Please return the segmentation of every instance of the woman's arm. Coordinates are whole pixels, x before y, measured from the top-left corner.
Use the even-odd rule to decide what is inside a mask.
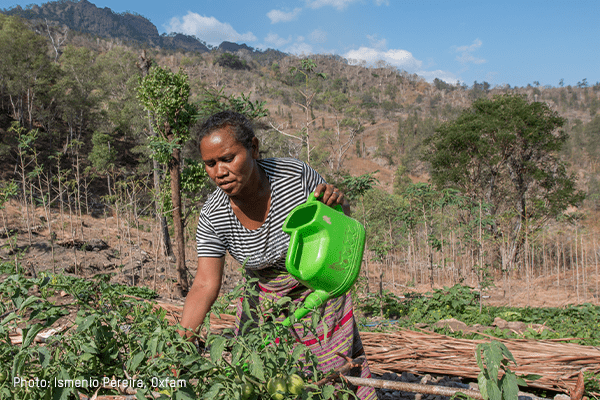
[[[185,301],[181,323],[182,327],[189,329],[198,334],[205,317],[209,312],[219,293],[221,285],[224,265],[224,257],[217,258],[203,257],[198,258],[198,268],[194,281]],[[192,331],[179,331],[180,335],[188,337],[192,336]]]

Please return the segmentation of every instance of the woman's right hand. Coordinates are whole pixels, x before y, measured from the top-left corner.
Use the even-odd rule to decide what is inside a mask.
[[[332,184],[320,184],[315,187],[314,193],[315,197],[321,201],[325,204],[331,207],[335,207],[337,205],[341,205],[346,215],[349,215],[350,211],[349,203],[345,195]],[[324,195],[320,198],[321,194]]]

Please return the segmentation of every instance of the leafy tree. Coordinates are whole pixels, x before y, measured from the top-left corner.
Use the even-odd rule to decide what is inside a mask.
[[[475,100],[476,99],[483,97],[488,93],[490,88],[490,84],[487,82],[479,83],[476,81],[474,81],[472,89],[469,94],[470,97]]]
[[[48,84],[52,79],[56,71],[52,66],[51,62],[46,53],[47,47],[45,39],[31,31],[19,17],[7,17],[0,14],[0,93],[4,93],[9,96],[14,118],[24,125],[26,118],[31,129],[33,123],[34,107],[39,94],[48,90]]]
[[[122,136],[133,137],[147,127],[146,114],[137,98],[137,87],[139,83],[140,71],[136,64],[137,58],[135,54],[120,46],[115,46],[111,50],[97,57],[97,63],[101,72],[101,79],[106,97],[104,107],[106,111],[107,121],[110,130]]]
[[[418,161],[418,155],[422,152],[422,148],[424,140],[432,135],[439,124],[438,120],[432,117],[420,118],[416,111],[412,114],[409,114],[406,119],[399,118],[397,137],[395,142],[400,161],[407,169],[407,171],[411,171],[414,166],[415,161]]]
[[[117,154],[117,153],[114,147],[111,148],[110,144],[112,137],[108,134],[100,132],[94,132],[92,136],[92,149],[89,154],[89,159],[94,167],[101,172],[107,172],[114,164]]]
[[[236,70],[249,70],[251,69],[247,62],[236,55],[227,52],[222,54],[215,59],[214,63],[220,66],[225,67]]]
[[[234,95],[226,95],[223,88],[218,90],[209,88],[204,91],[202,100],[197,105],[197,113],[198,119],[202,120],[219,111],[230,110],[240,113],[244,115],[251,120],[255,120],[268,115],[268,111],[265,107],[266,101],[261,101],[257,100],[252,102],[249,95],[242,94],[238,97]]]
[[[56,90],[60,92],[59,101],[63,119],[69,127],[69,141],[81,140],[84,132],[101,118],[100,105],[104,97],[103,84],[101,77],[101,68],[96,61],[96,54],[86,47],[76,48],[70,45],[65,50],[59,61],[63,74],[57,84]]]
[[[160,162],[168,166],[170,180],[172,213],[174,228],[174,238],[176,246],[176,261],[180,288],[183,294],[188,293],[189,287],[185,263],[184,225],[182,216],[181,187],[181,148],[189,138],[190,126],[194,119],[195,109],[188,101],[190,94],[190,88],[187,76],[181,71],[174,73],[155,65],[150,70],[148,75],[140,79],[140,85],[138,89],[138,96],[144,107],[151,113],[153,128],[159,134],[149,142],[154,155]]]
[[[407,168],[403,164],[399,164],[396,170],[394,175],[393,188],[394,194],[401,194],[412,182],[408,174]]]
[[[456,89],[457,87],[453,85],[449,84],[444,81],[437,78],[435,78],[433,82],[435,87],[439,90],[443,90],[452,91]]]
[[[448,187],[459,189],[476,203],[491,204],[488,213],[497,219],[491,229],[496,238],[506,238],[511,244],[508,250],[502,252],[503,262],[507,260],[514,261],[524,243],[524,233],[539,229],[550,219],[557,218],[564,214],[568,207],[579,204],[585,195],[576,189],[576,177],[567,172],[565,164],[559,159],[558,154],[567,139],[566,133],[560,129],[566,121],[544,103],[527,101],[526,97],[518,95],[501,95],[491,99],[483,98],[476,101],[455,120],[441,125],[427,142],[428,148],[423,158],[431,163],[431,180],[440,188]]]

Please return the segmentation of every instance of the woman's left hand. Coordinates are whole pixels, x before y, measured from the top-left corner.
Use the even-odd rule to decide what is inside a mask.
[[[344,194],[336,188],[331,184],[319,184],[315,189],[314,193],[315,197],[321,201],[325,204],[331,207],[335,207],[337,205],[341,205],[346,215],[350,214],[349,213],[349,204]],[[321,194],[324,196],[321,198]]]

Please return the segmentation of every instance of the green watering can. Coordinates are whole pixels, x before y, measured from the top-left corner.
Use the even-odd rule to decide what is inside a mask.
[[[285,263],[288,272],[304,285],[313,290],[307,297],[302,307],[297,309],[294,314],[296,319],[300,319],[332,298],[345,294],[352,286],[359,274],[365,245],[365,229],[359,222],[345,215],[340,205],[332,208],[319,201],[311,192],[306,203],[296,206],[287,217],[281,230],[290,235],[290,241]],[[286,327],[292,324],[288,317],[283,323]]]

